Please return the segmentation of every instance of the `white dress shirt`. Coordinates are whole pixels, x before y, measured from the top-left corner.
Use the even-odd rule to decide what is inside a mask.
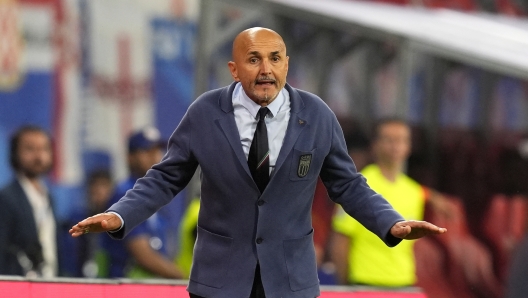
[[[273,171],[285,136],[290,116],[290,100],[289,93],[283,88],[275,99],[267,106],[270,111],[265,119],[268,135],[268,142],[270,153],[270,173]],[[238,129],[242,146],[247,160],[251,145],[258,121],[257,116],[258,112],[261,107],[247,96],[242,87],[241,83],[237,83],[233,92],[232,99],[236,124]]]

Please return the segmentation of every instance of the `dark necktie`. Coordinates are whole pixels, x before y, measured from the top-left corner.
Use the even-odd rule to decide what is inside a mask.
[[[259,118],[250,149],[248,159],[248,164],[253,178],[262,194],[269,181],[269,151],[267,131],[265,120],[265,117],[270,110],[266,107],[262,107],[258,112]]]

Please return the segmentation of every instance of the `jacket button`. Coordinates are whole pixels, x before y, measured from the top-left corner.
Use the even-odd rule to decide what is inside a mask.
[[[263,239],[261,238],[257,238],[256,241],[257,244],[261,244],[263,241]]]
[[[258,200],[257,204],[259,205],[257,206],[262,206],[265,202],[262,200]]]

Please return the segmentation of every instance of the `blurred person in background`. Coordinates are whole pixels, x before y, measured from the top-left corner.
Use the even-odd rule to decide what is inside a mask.
[[[351,130],[345,133],[345,140],[347,147],[349,156],[351,157],[358,171],[362,171],[367,165],[371,164],[372,160],[371,152],[370,147],[370,141],[368,137],[364,131],[356,125]]]
[[[103,237],[103,249],[108,253],[109,271],[109,277],[116,278],[120,277],[139,278],[182,278],[182,273],[173,263],[167,254],[165,244],[165,223],[163,218],[155,212],[149,219],[139,225],[122,241],[116,241],[108,237]],[[107,209],[125,195],[128,190],[132,189],[137,179],[142,178],[152,166],[160,161],[164,153],[159,131],[153,127],[148,127],[132,134],[128,141],[128,153],[127,160],[130,172],[130,177],[118,184],[112,197],[105,207],[103,211]]]
[[[47,132],[36,126],[24,126],[14,133],[10,142],[10,162],[14,172],[14,180],[0,190],[0,275],[7,275],[38,276],[48,278],[58,275],[57,230],[57,226],[53,208],[53,201],[44,180],[45,175],[51,170],[53,159],[51,139]]]
[[[416,281],[413,247],[414,241],[406,241],[395,247],[390,248],[385,245],[357,221],[349,216],[340,208],[334,217],[332,226],[334,231],[331,242],[332,259],[335,265],[337,278],[340,284],[354,284],[393,287],[400,287],[413,286]],[[373,156],[375,163],[366,166],[361,172],[365,177],[369,186],[379,193],[399,212],[407,219],[416,220],[423,220],[426,198],[430,198],[429,202],[435,207],[444,212],[445,207],[444,198],[437,194],[429,196],[429,191],[404,173],[406,161],[411,151],[411,129],[405,121],[397,118],[386,118],[381,120],[375,125],[372,147]]]
[[[90,215],[94,215],[99,213],[104,212],[113,193],[114,189],[113,180],[109,171],[105,169],[100,170],[96,170],[89,174],[87,181],[87,210]]]

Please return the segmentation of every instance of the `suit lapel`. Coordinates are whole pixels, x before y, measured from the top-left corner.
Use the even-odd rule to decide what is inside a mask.
[[[298,92],[292,88],[287,83],[285,87],[288,92],[290,96],[290,119],[288,125],[287,130],[278,158],[276,162],[275,168],[270,178],[272,179],[274,175],[280,168],[283,164],[286,158],[292,149],[299,136],[304,129],[308,124],[307,120],[300,117],[299,113],[304,109],[304,103]]]
[[[253,182],[249,168],[246,157],[242,148],[238,128],[237,128],[233,113],[232,95],[237,82],[234,82],[222,93],[219,99],[219,103],[220,107],[224,113],[223,117],[216,120],[223,132],[236,155],[238,160],[239,161],[251,180]]]

